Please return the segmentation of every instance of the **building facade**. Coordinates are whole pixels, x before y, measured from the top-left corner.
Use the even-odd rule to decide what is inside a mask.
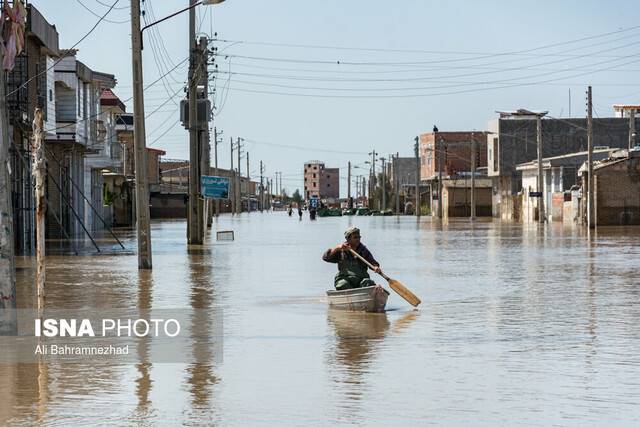
[[[339,199],[340,176],[339,168],[326,168],[324,163],[320,161],[310,161],[304,164],[304,197],[306,201],[312,198],[329,199]]]
[[[520,198],[519,194],[522,190],[522,173],[516,169],[518,164],[529,162],[537,158],[537,135],[536,118],[532,115],[512,115],[502,112],[500,117],[489,122],[487,140],[487,174],[493,179],[493,216],[505,220],[518,220]],[[545,118],[541,120],[543,149],[542,158],[553,157],[587,150],[587,122],[585,118],[550,119]],[[629,144],[629,120],[625,118],[593,118],[594,147],[627,148]]]
[[[419,138],[419,151],[421,166],[421,180],[431,180],[437,177],[441,167],[443,176],[453,176],[462,172],[471,172],[471,159],[473,147],[471,142],[475,141],[475,154],[474,158],[476,170],[487,166],[487,132],[480,132],[460,131],[458,132],[434,132],[421,134]]]

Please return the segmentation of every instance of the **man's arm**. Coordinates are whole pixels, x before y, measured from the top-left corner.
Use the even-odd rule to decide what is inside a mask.
[[[322,259],[327,262],[334,263],[338,263],[340,260],[340,255],[343,249],[344,244],[343,244],[332,248],[331,248],[324,252]]]

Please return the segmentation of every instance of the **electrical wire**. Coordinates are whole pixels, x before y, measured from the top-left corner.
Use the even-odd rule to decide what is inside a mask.
[[[75,1],[79,4],[86,10],[96,17],[100,18],[101,16],[97,13],[95,12],[87,6],[80,0]],[[129,23],[130,19],[119,21],[114,20],[104,19],[105,22],[117,24],[122,24]]]

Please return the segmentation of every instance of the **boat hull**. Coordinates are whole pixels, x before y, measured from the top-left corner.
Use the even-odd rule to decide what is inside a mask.
[[[345,290],[333,290],[327,291],[327,295],[330,308],[341,310],[355,311],[376,312],[383,312],[388,298],[389,292],[379,285]]]

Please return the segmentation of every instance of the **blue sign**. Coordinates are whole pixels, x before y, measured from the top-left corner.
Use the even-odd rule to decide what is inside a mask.
[[[228,177],[208,176],[201,176],[201,192],[204,197],[212,198],[217,199],[229,199],[229,184],[230,182]]]
[[[309,206],[312,208],[317,208],[318,206],[318,199],[316,198],[311,198],[309,201]]]

